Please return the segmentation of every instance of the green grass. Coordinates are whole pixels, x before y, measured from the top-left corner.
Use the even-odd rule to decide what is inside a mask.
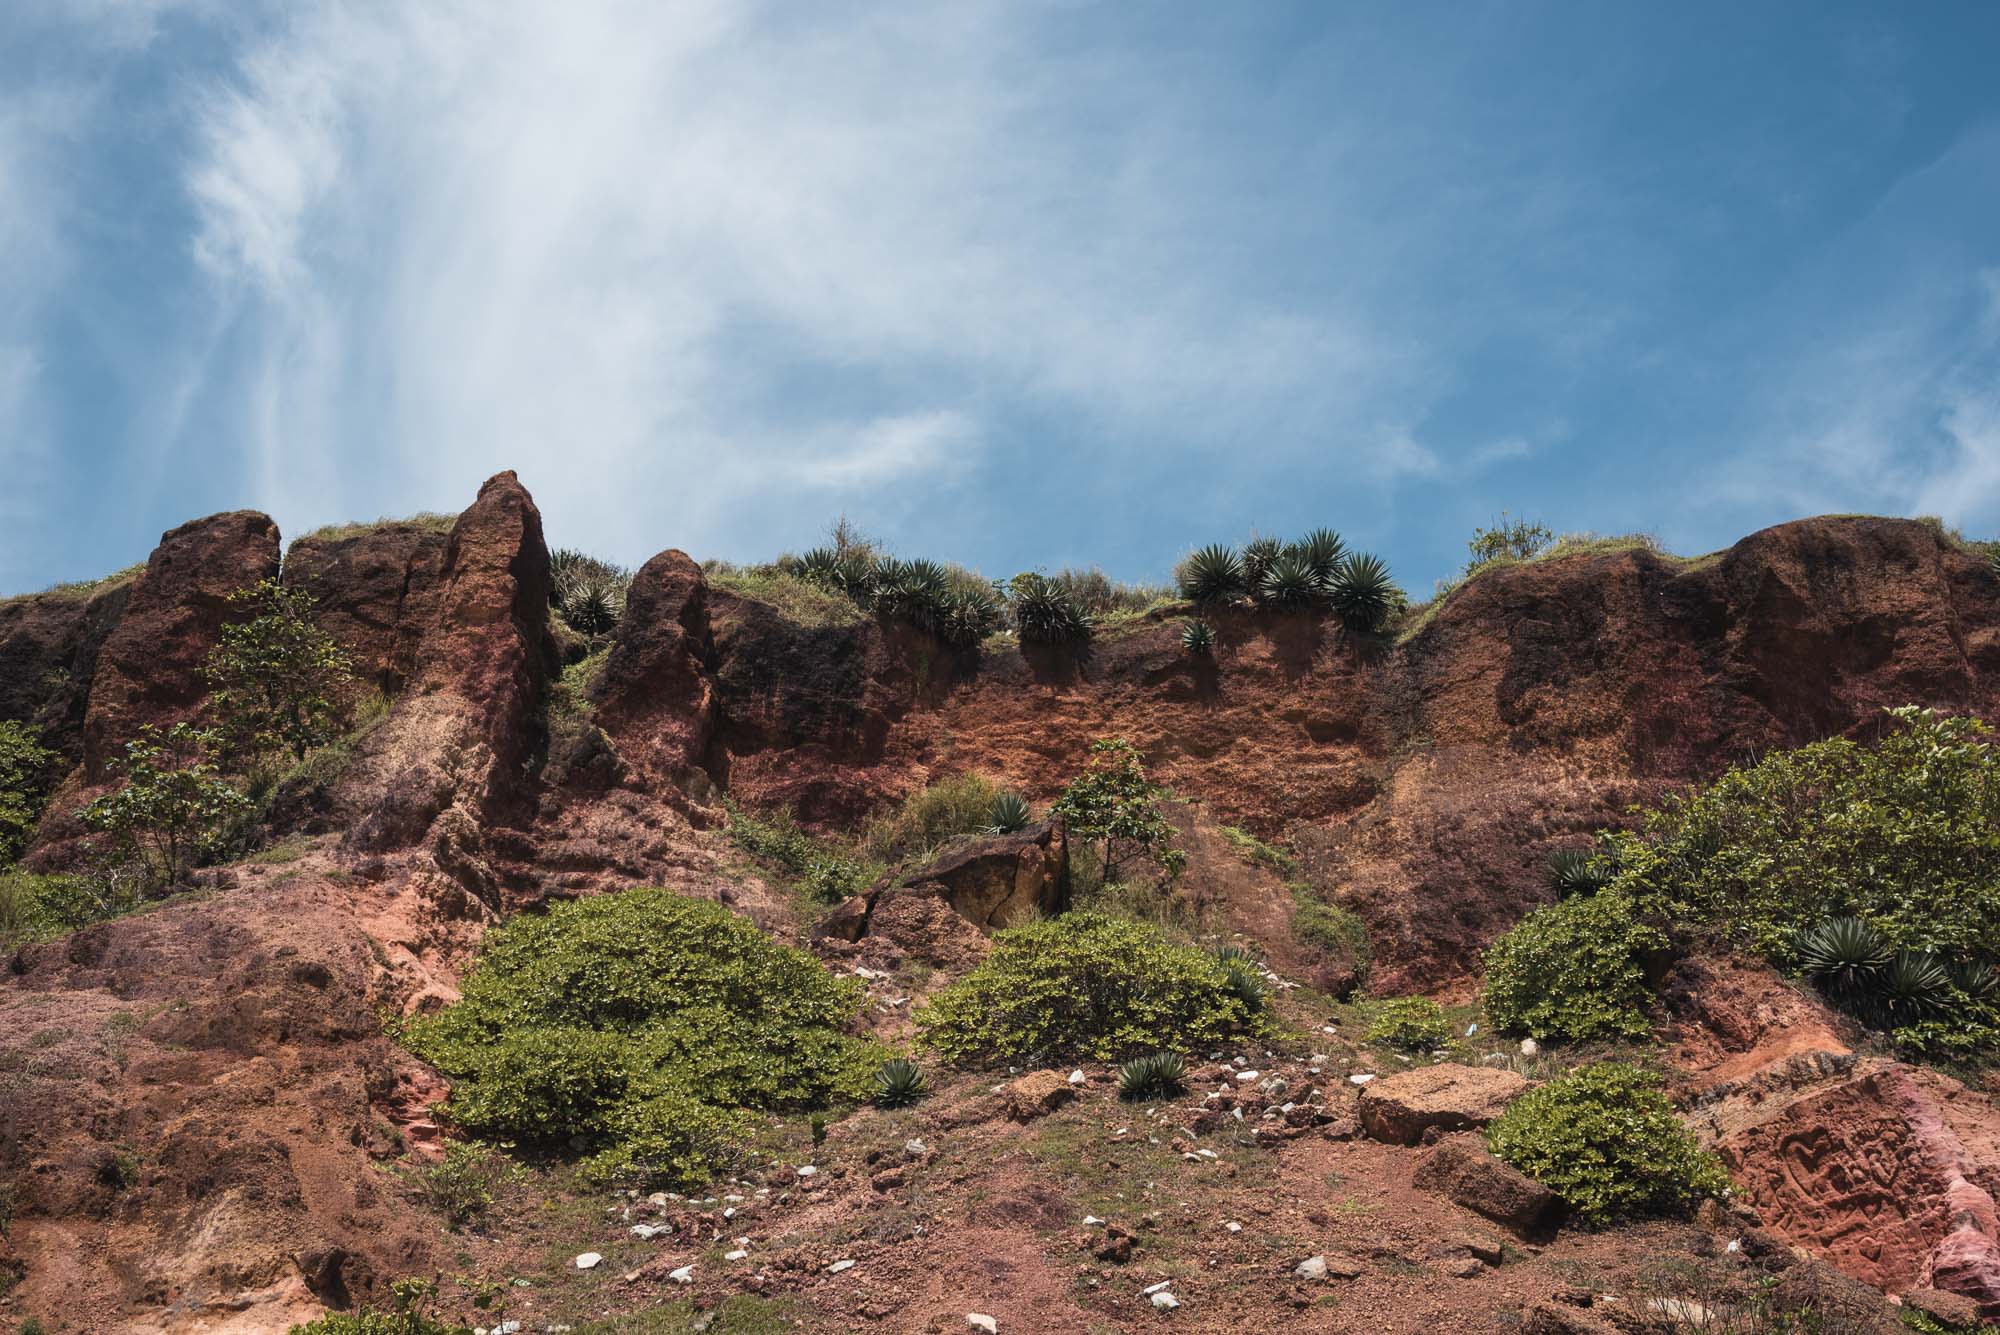
[[[1297,862],[1289,853],[1265,843],[1249,832],[1239,827],[1223,826],[1220,832],[1241,859],[1248,864],[1267,868],[1287,876],[1296,874]]]
[[[438,512],[420,512],[409,516],[399,518],[385,516],[371,522],[353,522],[327,525],[303,535],[294,541],[336,542],[356,537],[392,526],[412,526],[429,532],[448,533],[456,524],[458,515]]]
[[[1563,534],[1550,547],[1528,559],[1502,555],[1484,561],[1464,576],[1441,582],[1437,593],[1430,600],[1408,606],[1394,627],[1395,644],[1404,644],[1420,634],[1451,599],[1474,580],[1506,568],[1572,558],[1642,550],[1683,571],[1698,569],[1721,559],[1721,552],[1689,558],[1665,550],[1654,536],[1642,533],[1605,536],[1587,532]]]
[[[12,595],[0,599],[0,606],[31,598],[50,598],[80,601],[110,590],[133,579],[146,569],[146,562],[140,562],[96,579],[55,583],[39,591]]]
[[[767,566],[739,567],[720,562],[704,563],[704,573],[708,584],[771,607],[795,623],[812,628],[860,625],[868,616],[845,595],[819,587]]]

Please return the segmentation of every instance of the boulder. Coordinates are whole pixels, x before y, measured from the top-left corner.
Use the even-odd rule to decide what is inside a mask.
[[[1069,875],[1066,839],[1060,822],[1050,821],[1017,833],[979,838],[946,852],[903,878],[903,884],[935,885],[954,912],[984,930],[1002,929],[1038,911],[1057,914],[1068,907]]]
[[[1474,1136],[1450,1136],[1419,1158],[1412,1181],[1415,1186],[1441,1195],[1490,1219],[1524,1231],[1540,1226],[1557,1203],[1555,1193],[1492,1155]]]
[[[1361,1122],[1370,1135],[1379,1140],[1404,1145],[1418,1144],[1426,1130],[1455,1131],[1484,1126],[1496,1118],[1514,1098],[1527,1089],[1526,1079],[1510,1071],[1451,1063],[1442,1063],[1376,1079],[1361,1090],[1359,1108]]]
[[[1795,1265],[1783,1273],[1769,1293],[1774,1309],[1816,1319],[1818,1329],[1852,1332],[1856,1335],[1907,1335],[1907,1329],[1897,1317],[1894,1308],[1879,1291],[1842,1273],[1824,1261],[1812,1260]]]
[[[136,576],[114,577],[86,590],[64,590],[0,599],[0,719],[28,722],[42,728],[42,742],[74,759],[99,654],[119,618]]]
[[[1942,1239],[1927,1259],[1923,1277],[1928,1286],[1976,1304],[1980,1318],[2000,1321],[2000,1244],[1975,1226],[1968,1225],[1957,1228]]]
[[[1919,1288],[1902,1295],[1902,1304],[1905,1309],[1919,1312],[1948,1327],[1976,1327],[1982,1316],[1980,1303],[1963,1295],[1927,1288]]]
[[[1596,1317],[1584,1310],[1545,1300],[1535,1305],[1529,1312],[1519,1328],[1522,1335],[1622,1335],[1618,1327]]]
[[[633,577],[622,618],[599,685],[595,709],[596,722],[612,740],[633,784],[651,789],[676,788],[705,766],[717,719],[716,692],[708,664],[713,652],[708,609],[708,588],[700,567],[682,551],[670,550],[650,558]]]
[[[1055,1111],[1076,1097],[1075,1090],[1070,1086],[1062,1073],[1052,1070],[1045,1070],[1026,1074],[1004,1085],[1000,1092],[1009,1117],[1014,1120],[1026,1122]]]
[[[209,689],[201,670],[230,614],[229,595],[278,574],[280,559],[279,531],[269,516],[246,509],[192,521],[166,533],[126,595],[122,611],[97,655],[83,727],[84,781],[95,784],[105,777],[107,764],[144,724],[167,726],[194,718]]]
[[[336,640],[349,655],[358,676],[390,695],[399,692],[415,671],[418,646],[424,630],[423,611],[441,573],[449,540],[447,532],[435,524],[404,520],[306,535],[293,542],[284,556],[284,583],[312,594],[316,602],[316,623]]]

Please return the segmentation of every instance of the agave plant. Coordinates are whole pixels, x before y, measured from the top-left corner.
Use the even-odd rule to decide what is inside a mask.
[[[1548,883],[1559,899],[1579,898],[1595,894],[1609,884],[1616,871],[1603,855],[1590,850],[1566,849],[1555,851],[1548,860]]]
[[[977,645],[1000,626],[1002,619],[1001,603],[993,593],[977,587],[965,587],[952,590],[946,595],[936,625],[931,628],[943,642],[958,648],[969,648]]]
[[[1302,610],[1311,606],[1328,592],[1328,584],[1322,580],[1304,554],[1288,549],[1273,562],[1257,589],[1258,601],[1268,606],[1285,610]]]
[[[1227,989],[1243,1006],[1246,1013],[1255,1014],[1263,1010],[1269,991],[1254,961],[1244,957],[1222,961]]]
[[[1991,962],[1984,960],[1964,960],[1949,965],[1950,982],[1955,989],[1968,1000],[1978,1002],[2000,999],[2000,973]]]
[[[1234,549],[1222,544],[1210,544],[1191,553],[1176,570],[1177,585],[1182,596],[1197,602],[1224,602],[1240,596],[1247,590],[1244,563]]]
[[[611,633],[623,617],[626,583],[616,575],[577,574],[567,578],[556,605],[556,612],[569,627],[582,635],[594,637]]]
[[[1243,568],[1246,587],[1254,590],[1261,582],[1266,572],[1285,548],[1276,538],[1255,538],[1245,544],[1242,555]]]
[[[895,1058],[883,1063],[875,1074],[877,1107],[896,1108],[908,1106],[924,1096],[927,1091],[926,1077],[918,1067],[905,1058]]]
[[[1214,629],[1205,621],[1194,619],[1184,623],[1181,634],[1181,640],[1184,651],[1191,656],[1204,657],[1213,654],[1216,638]]]
[[[1331,586],[1330,595],[1333,606],[1349,629],[1362,632],[1372,632],[1381,629],[1400,601],[1401,592],[1392,579],[1386,565],[1372,554],[1350,554],[1340,561]]]
[[[1166,1098],[1179,1093],[1184,1087],[1186,1068],[1184,1059],[1176,1052],[1160,1051],[1126,1061],[1119,1069],[1119,1098],[1128,1101],[1142,1101]]]
[[[1024,643],[1065,644],[1088,638],[1090,631],[1090,618],[1062,586],[1039,575],[1024,575],[1015,579],[1013,593],[1012,610],[1017,632]]]
[[[1345,542],[1338,533],[1330,529],[1320,528],[1311,531],[1286,549],[1300,557],[1322,581],[1330,584],[1337,572],[1340,561],[1347,554]]]
[[[790,563],[789,572],[801,579],[832,592],[843,594],[862,606],[870,606],[876,580],[876,569],[872,560],[861,552],[844,552],[833,548],[821,547],[810,550]]]
[[[1238,962],[1254,966],[1256,962],[1256,955],[1247,948],[1231,942],[1224,942],[1213,946],[1209,952],[1212,958],[1225,966]]]
[[[1872,925],[1856,917],[1834,917],[1801,934],[1796,947],[1805,977],[1831,998],[1850,1005],[1867,999],[1881,973],[1889,966],[1895,953]]]
[[[1951,978],[1946,966],[1934,955],[1924,951],[1898,950],[1888,964],[1875,976],[1871,991],[1882,1029],[1937,1016],[1949,1006]]]
[[[1016,793],[1004,792],[995,797],[989,811],[986,831],[991,834],[1007,834],[1019,832],[1030,824],[1032,816],[1028,803]]]

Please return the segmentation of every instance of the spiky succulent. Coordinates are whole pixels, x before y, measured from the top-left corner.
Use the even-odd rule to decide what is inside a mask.
[[[1215,631],[1207,622],[1198,619],[1185,621],[1181,633],[1181,641],[1184,651],[1191,656],[1206,657],[1213,653],[1216,640]]]
[[[1898,950],[1888,964],[1875,976],[1872,990],[1882,1029],[1935,1017],[1948,1007],[1950,1000],[1950,975],[1944,963],[1927,951]]]
[[[995,797],[989,810],[987,832],[993,834],[1006,834],[1020,832],[1030,824],[1032,815],[1029,804],[1016,793],[1004,792]]]
[[[1550,855],[1547,868],[1548,883],[1559,899],[1579,898],[1595,894],[1611,882],[1617,869],[1600,853],[1592,850],[1564,849]]]
[[[828,546],[808,550],[789,564],[789,574],[832,592],[843,594],[860,605],[867,606],[871,603],[876,580],[875,564],[869,557],[859,552],[844,552]]]
[[[1360,632],[1372,632],[1381,629],[1401,600],[1401,591],[1395,584],[1385,563],[1371,554],[1349,554],[1340,561],[1331,586],[1330,597],[1335,610],[1349,629]]]
[[[876,1091],[875,1102],[881,1108],[900,1108],[914,1103],[927,1092],[927,1079],[916,1065],[904,1058],[894,1058],[883,1063],[875,1074]]]
[[[943,642],[958,648],[969,648],[977,645],[1000,626],[1003,616],[1002,605],[995,594],[980,587],[961,587],[951,591],[945,597],[933,630]]]
[[[1956,962],[1948,967],[1952,986],[1969,1001],[1980,1002],[2000,999],[2000,973],[1990,961],[1976,959]]]
[[[1276,538],[1261,537],[1252,539],[1243,547],[1242,558],[1246,588],[1254,589],[1259,585],[1268,569],[1285,548]]]
[[[1339,534],[1331,529],[1319,528],[1311,531],[1286,549],[1301,558],[1319,579],[1330,584],[1337,573],[1339,563],[1346,554],[1346,544]]]
[[[627,582],[618,576],[589,572],[573,574],[565,578],[563,587],[558,591],[556,611],[565,623],[579,634],[592,637],[606,635],[615,630],[624,612]]]
[[[1128,1101],[1146,1101],[1170,1097],[1182,1091],[1186,1075],[1185,1060],[1177,1053],[1166,1050],[1131,1059],[1119,1067],[1119,1098]]]
[[[1023,643],[1066,644],[1089,638],[1091,619],[1063,586],[1040,575],[1023,575],[1014,580],[1011,608],[1017,632]]]
[[[1244,563],[1234,549],[1222,544],[1209,544],[1191,553],[1176,570],[1177,585],[1182,596],[1197,602],[1225,602],[1242,595],[1247,590]]]
[[[1268,989],[1259,969],[1248,957],[1222,961],[1226,985],[1229,991],[1243,1006],[1246,1013],[1255,1014],[1263,1010],[1268,996]]]
[[[1213,946],[1209,952],[1212,958],[1225,967],[1234,962],[1239,962],[1254,965],[1256,961],[1255,953],[1243,946],[1230,942],[1224,942]]]
[[[1857,1003],[1869,997],[1881,972],[1889,966],[1895,953],[1872,925],[1856,917],[1834,917],[1799,935],[1796,948],[1805,977],[1831,998],[1843,1003]]]
[[[1304,555],[1298,551],[1288,549],[1271,564],[1257,590],[1258,600],[1264,605],[1283,610],[1304,610],[1316,604],[1328,591],[1328,584],[1322,580]]]

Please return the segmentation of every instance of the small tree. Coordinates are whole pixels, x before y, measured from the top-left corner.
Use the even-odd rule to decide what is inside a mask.
[[[1176,875],[1186,863],[1184,855],[1170,847],[1174,828],[1155,808],[1165,789],[1147,778],[1137,749],[1122,739],[1102,739],[1093,744],[1088,768],[1066,788],[1051,813],[1062,820],[1070,836],[1100,844],[1102,879],[1107,885],[1116,881],[1119,866],[1134,856],[1151,856],[1169,876]]]
[[[87,828],[113,835],[139,858],[153,884],[170,887],[177,883],[234,818],[249,809],[248,799],[222,778],[211,758],[215,734],[182,723],[164,731],[152,725],[142,726],[138,738],[126,744],[124,757],[112,764],[125,775],[125,785],[89,804],[80,815]]]
[[[39,815],[53,753],[39,744],[40,732],[34,726],[12,721],[0,721],[0,866],[12,861],[27,844]]]
[[[1540,554],[1555,542],[1555,534],[1545,525],[1523,519],[1512,519],[1503,511],[1492,528],[1476,527],[1473,538],[1468,543],[1470,555],[1466,571],[1470,574],[1486,563],[1497,559],[1528,560]]]
[[[269,579],[231,595],[230,604],[254,612],[250,619],[225,626],[203,669],[213,691],[210,703],[220,724],[221,738],[231,752],[254,755],[284,749],[296,759],[333,738],[342,704],[354,676],[348,655],[311,620],[315,602],[309,593]]]

